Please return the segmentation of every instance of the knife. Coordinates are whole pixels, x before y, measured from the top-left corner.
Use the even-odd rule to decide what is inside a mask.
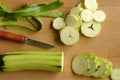
[[[33,40],[27,37],[22,35],[16,34],[9,32],[4,31],[0,31],[0,38],[12,41],[22,43],[26,43],[37,46],[48,49],[50,48],[54,48],[54,46],[50,44],[45,43]]]

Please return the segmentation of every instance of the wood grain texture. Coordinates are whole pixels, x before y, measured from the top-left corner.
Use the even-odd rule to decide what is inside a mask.
[[[102,79],[90,78],[83,76],[79,76],[72,73],[71,66],[71,62],[74,56],[87,53],[92,52],[99,56],[107,58],[113,63],[114,67],[120,67],[120,25],[120,19],[119,21],[120,15],[120,0],[98,0],[99,8],[100,9],[105,11],[107,15],[107,17],[106,21],[102,23],[102,30],[100,34],[100,35],[95,38],[88,38],[84,37],[81,33],[81,38],[79,42],[73,46],[66,46],[61,43],[59,39],[59,35],[57,31],[53,30],[51,25],[50,25],[53,19],[47,18],[42,18],[43,23],[43,27],[42,30],[36,33],[32,33],[14,30],[5,30],[11,32],[24,35],[36,40],[45,42],[53,44],[56,46],[54,49],[49,49],[49,50],[25,44],[16,43],[0,39],[0,51],[1,55],[3,53],[15,51],[27,51],[31,50],[48,51],[64,51],[65,55],[64,66],[64,71],[61,73],[50,72],[44,71],[26,71],[12,72],[6,73],[8,72],[0,72],[0,80],[100,80]],[[3,0],[7,5],[8,6],[14,10],[18,9],[21,5],[25,4],[38,3],[51,2],[54,0]],[[84,0],[62,0],[60,1],[64,2],[64,6],[61,7],[62,10],[64,10],[65,14],[64,16],[69,13],[70,9],[75,6],[80,2]],[[111,79],[107,78],[103,80],[109,80]],[[3,30],[4,30],[2,27],[0,29]]]

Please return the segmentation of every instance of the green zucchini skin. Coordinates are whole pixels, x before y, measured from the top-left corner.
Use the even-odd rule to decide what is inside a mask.
[[[4,70],[3,69],[2,65],[3,66],[4,66],[4,62],[3,59],[5,55],[0,55],[0,71]]]
[[[47,4],[33,4],[27,5],[27,4],[22,6],[19,10],[14,11],[10,10],[7,6],[6,7],[2,1],[0,1],[0,18],[1,16],[0,21],[0,25],[4,26],[5,29],[13,29],[25,31],[35,32],[40,31],[42,27],[42,23],[41,20],[35,19],[33,20],[35,21],[31,20],[33,22],[31,22],[27,20],[32,26],[34,28],[28,28],[30,27],[20,25],[20,21],[21,22],[23,21],[25,17],[41,17],[54,18],[59,17],[63,15],[63,11],[58,9],[59,10],[54,10],[62,6],[64,3],[59,0],[56,0]]]
[[[4,72],[18,71],[23,70],[38,70],[51,71],[62,72],[63,68],[63,60],[64,56],[63,52],[50,52],[34,51],[26,51],[24,52],[11,52],[3,54],[0,55],[0,70]]]
[[[48,11],[53,10],[63,5],[63,3],[59,1],[55,1],[53,2],[52,2],[48,4],[41,4],[43,5],[39,4],[38,4],[30,6],[25,6],[21,9],[17,11],[11,12],[2,11],[4,12],[1,11],[1,15],[3,16],[7,16],[9,18],[13,17],[11,18],[19,17],[32,16],[39,16],[39,12],[40,13]]]

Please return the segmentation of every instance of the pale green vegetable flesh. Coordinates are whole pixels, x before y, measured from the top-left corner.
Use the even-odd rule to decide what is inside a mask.
[[[81,11],[80,10],[78,7],[75,7],[70,10],[70,15],[79,15]]]
[[[61,71],[59,72],[63,71],[63,68],[64,56],[63,52],[48,52],[32,51],[27,51],[29,52],[25,51],[27,52],[14,52],[8,53],[1,55],[0,54],[0,58],[1,56],[2,58],[1,62],[2,60],[4,64],[2,64],[4,65],[0,64],[0,69],[1,67],[2,71],[9,72],[13,71],[28,70],[39,70],[54,71]]]
[[[106,13],[105,15],[104,11],[100,10],[96,10],[98,11],[95,11],[93,15],[93,19],[98,22],[103,22],[106,18]]]
[[[83,21],[88,22],[92,21],[93,19],[93,14],[91,10],[87,9],[83,10],[81,13],[81,17]]]
[[[105,71],[103,75],[99,76],[102,78],[106,78],[105,77],[110,75],[112,70],[113,66],[111,62],[109,60],[105,59],[107,63],[106,66],[108,67],[106,71]]]
[[[84,10],[85,8],[84,4],[85,3],[81,2],[76,6],[80,9],[80,12]]]
[[[83,24],[81,26],[81,30],[82,34],[83,34],[87,37],[95,37],[100,33],[101,29],[101,24],[96,22],[83,22]]]
[[[82,55],[78,55],[80,56],[77,56],[73,59],[72,64],[72,69],[75,74],[82,75],[88,70],[89,66],[89,65],[88,61],[86,57]]]
[[[53,20],[53,28],[57,30],[60,30],[65,27],[65,23],[63,18],[61,17],[59,17]]]
[[[111,71],[111,76],[110,76],[112,80],[120,80],[120,68],[113,68],[112,73]]]
[[[68,27],[66,27],[60,31],[60,38],[62,42],[66,45],[73,45],[79,41],[80,36],[78,31],[72,27],[66,26]]]
[[[100,59],[96,56],[91,54],[87,55],[86,54],[87,60],[88,58],[90,68],[89,68],[87,72],[86,71],[84,75],[88,76],[92,76],[92,74],[94,74],[96,70],[99,66],[100,65],[99,60]]]
[[[66,25],[69,26],[73,27],[78,30],[80,27],[82,23],[82,18],[81,20],[80,16],[76,15],[67,15],[66,19],[65,20]]]
[[[87,9],[91,9],[91,10],[96,8],[97,4],[98,5],[96,0],[85,0],[84,2],[85,6]]]
[[[101,78],[105,78],[109,76],[113,67],[112,63],[107,59],[106,58],[102,58],[97,56],[92,53],[88,54],[82,55],[77,55],[74,59],[73,57],[72,65],[72,69],[74,73],[78,75],[82,75],[90,77]]]
[[[95,77],[100,77],[103,73],[104,75],[104,73],[108,68],[107,64],[106,66],[107,62],[102,58],[99,58],[100,65],[98,69],[92,76]]]

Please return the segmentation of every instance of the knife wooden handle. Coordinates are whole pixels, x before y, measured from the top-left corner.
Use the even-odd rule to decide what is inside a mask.
[[[9,32],[4,31],[0,31],[0,38],[3,39],[9,40],[17,42],[24,43],[24,39],[25,37],[21,35],[16,34]]]

